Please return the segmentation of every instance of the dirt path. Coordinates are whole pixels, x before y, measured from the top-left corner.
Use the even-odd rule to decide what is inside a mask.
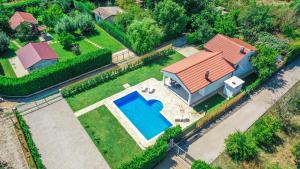
[[[2,160],[8,163],[8,165],[16,169],[29,169],[26,162],[20,143],[16,135],[12,121],[10,119],[4,120],[0,119],[0,160]]]

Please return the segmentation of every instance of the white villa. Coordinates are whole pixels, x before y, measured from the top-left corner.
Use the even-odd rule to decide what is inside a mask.
[[[163,69],[162,71],[164,78],[164,84],[189,105],[194,105],[217,93],[230,97],[239,92],[243,84],[242,78],[253,72],[253,67],[250,61],[252,56],[256,53],[256,48],[253,46],[237,38],[231,38],[224,35],[218,34],[203,46],[205,49]]]

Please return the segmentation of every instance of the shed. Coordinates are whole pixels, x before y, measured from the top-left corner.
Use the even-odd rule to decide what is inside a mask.
[[[239,93],[242,88],[242,87],[245,82],[241,79],[236,76],[232,76],[232,77],[224,81],[225,84],[223,93],[228,97],[232,97],[238,93]]]

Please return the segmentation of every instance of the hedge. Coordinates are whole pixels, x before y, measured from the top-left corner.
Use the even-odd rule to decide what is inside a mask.
[[[8,8],[14,9],[17,10],[25,10],[26,7],[31,6],[35,6],[42,2],[41,0],[24,0],[22,1],[10,3],[5,4],[5,7]]]
[[[131,44],[126,34],[117,27],[114,25],[106,21],[101,20],[97,22],[100,27],[102,28],[112,36],[122,43],[124,45],[131,50],[133,50],[131,46]]]
[[[142,58],[138,61],[130,64],[127,66],[123,68],[119,68],[96,76],[90,79],[76,83],[67,87],[62,90],[62,94],[65,98],[70,97],[95,87],[110,80],[114,79],[130,71],[135,70],[143,66],[152,62],[157,59],[170,55],[174,53],[174,50],[168,49],[167,50],[161,51],[157,53],[152,53],[152,54]]]
[[[20,78],[11,78],[0,76],[0,94],[4,95],[13,96],[25,96],[39,91],[70,79],[85,73],[109,64],[112,62],[112,54],[110,50],[104,49],[101,49],[82,55],[67,62],[59,62],[49,67],[34,71],[30,74]]]
[[[166,155],[168,149],[168,145],[169,141],[173,138],[176,138],[181,135],[182,131],[181,127],[178,124],[178,126],[167,129],[158,139],[154,145],[148,148],[143,152],[140,154],[136,156],[131,160],[125,163],[121,164],[121,166],[117,168],[119,169],[149,169],[155,167]]]
[[[28,146],[30,152],[32,156],[35,163],[37,169],[43,169],[45,168],[41,159],[41,157],[35,144],[31,136],[31,133],[29,127],[26,123],[22,115],[18,112],[16,113],[16,117],[18,121],[18,122],[23,133]]]

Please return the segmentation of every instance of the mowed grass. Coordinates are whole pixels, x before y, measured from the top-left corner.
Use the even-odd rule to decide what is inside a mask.
[[[73,52],[69,50],[65,50],[61,44],[59,43],[54,43],[50,44],[50,47],[55,51],[59,58],[60,63],[61,62],[64,62],[77,57],[81,57],[79,56],[87,53],[99,49],[95,46],[83,40],[79,40],[78,43],[80,47],[81,54],[77,56]]]
[[[184,56],[178,53],[176,53],[168,57],[161,58],[153,63],[142,67],[138,69],[127,73],[115,79],[109,81],[105,83],[101,84],[94,88],[87,91],[81,93],[72,97],[67,98],[67,101],[74,111],[77,111],[83,108],[115,94],[124,90],[123,85],[127,83],[131,85],[135,85],[146,80],[150,78],[155,78],[158,80],[162,80],[163,76],[162,77],[161,69],[180,60],[184,58]]]
[[[5,52],[0,54],[0,75],[2,75],[8,77],[16,77],[16,75],[9,61],[9,58],[11,58],[15,56],[16,56],[15,51],[19,49],[18,48],[15,44],[11,43],[10,43],[8,51]]]
[[[136,143],[121,125],[118,121],[104,105],[94,110],[79,117],[79,120],[91,138],[112,169],[117,168],[120,164],[129,160],[133,158],[134,156],[142,151]]]
[[[88,37],[88,39],[100,46],[108,49],[112,51],[112,53],[114,53],[123,49],[125,49],[125,47],[118,41],[108,34],[108,33],[98,26],[96,26],[96,31],[95,35]]]
[[[225,103],[226,99],[220,95],[219,94],[215,94],[215,95],[200,103],[194,107],[194,110],[198,112],[202,112],[206,111],[209,112],[213,110],[223,103],[224,101]]]

